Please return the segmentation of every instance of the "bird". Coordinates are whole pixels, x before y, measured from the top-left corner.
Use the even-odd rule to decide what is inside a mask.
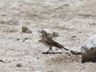
[[[46,31],[43,30],[39,31],[40,32],[42,36],[41,35],[42,39],[38,41],[42,42],[45,46],[49,47],[49,51],[48,49],[47,54],[51,49],[52,51],[52,47],[56,47],[60,49],[64,49],[64,50],[68,51],[70,50],[66,48],[62,45],[55,41],[51,38],[49,37]]]

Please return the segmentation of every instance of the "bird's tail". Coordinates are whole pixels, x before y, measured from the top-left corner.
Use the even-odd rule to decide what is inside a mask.
[[[64,50],[68,51],[70,50],[64,47],[63,48]]]

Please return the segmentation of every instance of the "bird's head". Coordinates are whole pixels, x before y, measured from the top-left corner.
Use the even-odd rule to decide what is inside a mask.
[[[42,30],[38,32],[42,34],[42,36],[47,36],[47,34],[45,30]]]

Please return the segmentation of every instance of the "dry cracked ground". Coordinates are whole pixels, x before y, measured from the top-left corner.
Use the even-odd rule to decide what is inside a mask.
[[[54,39],[66,47],[74,50],[80,51],[80,47],[88,37],[95,34],[96,32],[96,0],[0,0],[0,72],[96,72],[96,67],[95,63],[86,63],[82,64],[81,61],[81,56],[72,56],[74,55],[69,56],[64,53],[62,54],[54,54],[46,55],[42,54],[43,51],[47,51],[49,49],[41,43],[37,42],[40,38],[38,31],[39,31],[42,29],[46,29],[50,31],[50,32],[54,31],[59,33],[59,37],[55,38]],[[31,33],[22,33],[22,27],[24,26],[31,30],[33,32]],[[58,49],[54,48],[54,52],[55,51]]]

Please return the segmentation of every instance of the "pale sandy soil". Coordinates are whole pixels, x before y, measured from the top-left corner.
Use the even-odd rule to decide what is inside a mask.
[[[80,47],[86,39],[90,36],[95,34],[96,32],[96,0],[0,0],[0,60],[4,60],[5,62],[6,63],[0,62],[0,72],[96,72],[96,67],[95,63],[86,63],[84,64],[80,63],[81,59],[81,57],[79,56],[72,56],[74,55],[69,56],[64,53],[63,54],[49,55],[43,55],[42,53],[43,51],[47,51],[48,48],[42,44],[37,41],[40,39],[38,31],[42,29],[49,29],[50,31],[54,31],[59,33],[59,37],[55,38],[54,39],[66,47],[74,50],[80,51]],[[21,32],[22,26],[25,26],[29,28],[32,32],[31,34],[23,33]],[[18,67],[15,65],[20,64],[22,65],[22,67]],[[29,38],[25,41],[22,41],[26,38]],[[55,47],[54,50],[56,50]]]

